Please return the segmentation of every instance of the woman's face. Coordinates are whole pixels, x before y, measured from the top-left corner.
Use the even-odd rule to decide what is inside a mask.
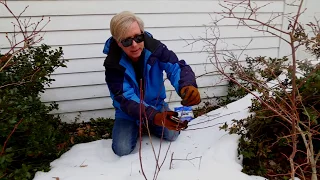
[[[141,31],[139,26],[137,22],[133,22],[135,23],[132,23],[124,37],[122,41],[120,42],[118,42],[118,44],[123,50],[132,60],[133,61],[138,61],[141,54],[143,50],[144,46],[143,35],[142,36],[138,36],[141,35]],[[134,40],[129,38],[131,38],[138,39],[138,43]],[[129,47],[126,47],[127,46]]]

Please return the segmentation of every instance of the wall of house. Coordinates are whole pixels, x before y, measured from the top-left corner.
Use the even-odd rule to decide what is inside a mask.
[[[309,34],[309,37],[314,37],[314,35],[311,30],[309,26],[306,25],[310,23],[311,22],[316,23],[316,19],[320,21],[320,11],[319,7],[320,5],[320,1],[318,0],[304,0],[300,11],[301,13],[298,20],[302,27],[306,29],[305,33]],[[291,0],[285,0],[285,4],[284,13],[285,14],[292,16],[297,14],[298,10],[298,6],[301,1]],[[315,60],[317,59],[309,54],[311,53],[306,52],[304,47],[302,46],[296,50],[296,58],[299,60],[310,59]],[[290,46],[285,41],[281,41],[280,46],[280,50],[281,48],[280,54],[281,56],[285,56],[289,55],[289,56],[291,60],[291,56],[292,52]],[[283,30],[287,30],[289,23],[291,19],[290,19],[286,17],[283,20]],[[289,39],[289,36],[285,35],[282,36],[286,39]]]
[[[21,17],[24,18],[31,17],[31,21],[37,22],[44,16],[46,21],[49,16],[51,21],[45,28],[44,40],[41,42],[52,46],[53,48],[62,47],[64,52],[64,58],[70,60],[67,64],[68,68],[58,68],[52,76],[56,80],[50,87],[46,87],[46,91],[41,97],[43,101],[47,103],[55,101],[59,104],[60,109],[52,113],[59,114],[64,121],[73,122],[76,116],[85,122],[91,118],[102,117],[114,117],[114,112],[109,92],[104,80],[104,71],[103,62],[106,56],[102,52],[106,39],[110,37],[109,26],[110,20],[114,14],[124,10],[129,10],[134,12],[143,19],[147,30],[164,43],[177,54],[180,59],[184,59],[192,68],[198,77],[197,81],[204,102],[206,98],[226,95],[226,82],[216,71],[209,58],[212,54],[205,51],[212,51],[203,40],[192,44],[198,38],[214,38],[211,28],[213,19],[220,18],[212,12],[221,12],[222,8],[218,5],[218,1],[200,1],[196,0],[180,1],[73,1],[8,1],[8,4],[17,15],[27,6],[29,6]],[[226,48],[236,55],[240,56],[240,60],[244,60],[245,55],[254,56],[263,55],[278,56],[280,44],[279,38],[251,30],[243,26],[239,26],[236,20],[225,20],[219,23],[219,34],[223,42],[219,43],[218,52],[223,53]],[[0,5],[0,47],[4,52],[9,46],[4,33],[13,31],[11,23],[14,20],[4,8]],[[285,3],[281,0],[277,1],[254,1],[259,5],[270,3],[266,8],[262,8],[261,12],[257,14],[261,19],[267,21],[273,13],[283,13]],[[172,108],[179,105],[180,99],[168,81],[165,81],[168,96],[167,100]],[[282,19],[280,18],[272,23],[277,27],[282,28]],[[237,9],[237,13],[242,14],[244,10]],[[243,53],[243,48],[247,45],[246,49]]]

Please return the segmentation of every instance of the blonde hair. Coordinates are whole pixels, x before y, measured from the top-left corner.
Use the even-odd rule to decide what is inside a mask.
[[[119,41],[123,40],[124,36],[131,25],[132,23],[137,22],[139,26],[141,31],[144,32],[144,22],[138,17],[133,13],[129,11],[124,11],[117,14],[111,19],[110,24],[110,30],[113,37],[115,39],[118,41]]]

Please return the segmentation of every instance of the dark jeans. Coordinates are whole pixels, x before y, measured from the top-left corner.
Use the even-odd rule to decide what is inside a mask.
[[[139,127],[136,122],[125,119],[116,119],[115,122],[112,133],[112,149],[117,156],[122,156],[130,154],[134,149],[136,146],[139,136]],[[163,127],[154,125],[154,126],[149,125],[150,134],[151,133],[157,137],[161,138],[162,136],[163,140],[171,141],[175,141],[179,135],[180,133],[179,131],[175,131],[164,128]],[[162,134],[163,131],[163,136]]]

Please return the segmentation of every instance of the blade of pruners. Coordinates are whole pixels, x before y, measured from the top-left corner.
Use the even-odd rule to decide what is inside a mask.
[[[188,121],[181,121],[178,117],[172,116],[169,117],[170,120],[180,124],[183,124],[184,126],[182,129],[182,130],[187,129],[188,125]]]

